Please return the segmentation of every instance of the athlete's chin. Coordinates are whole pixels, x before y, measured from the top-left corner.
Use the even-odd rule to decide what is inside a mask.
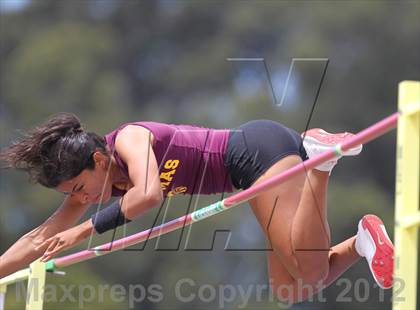
[[[95,204],[103,204],[107,203],[110,199],[112,197],[106,193],[103,195],[101,195],[101,194],[96,197],[95,198],[93,202]]]

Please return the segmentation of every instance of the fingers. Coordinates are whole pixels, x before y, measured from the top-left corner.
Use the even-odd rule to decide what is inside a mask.
[[[36,250],[38,250],[43,247],[47,246],[47,248],[44,253],[41,259],[41,262],[45,262],[49,260],[63,250],[63,245],[64,243],[60,238],[52,237],[36,248]]]
[[[52,243],[56,238],[54,237],[51,238],[50,238],[46,240],[38,246],[34,248],[36,249],[34,250],[38,251],[42,249],[47,246],[47,249],[44,250],[44,252],[47,252],[50,247],[50,246]]]
[[[59,238],[52,238],[49,243],[49,245],[46,250],[45,253],[51,252],[56,247],[59,242]]]
[[[53,258],[55,256],[61,251],[62,251],[62,247],[61,246],[57,246],[56,248],[44,253],[41,259],[41,262],[46,262]]]

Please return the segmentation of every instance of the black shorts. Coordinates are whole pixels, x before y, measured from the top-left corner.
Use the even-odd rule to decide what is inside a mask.
[[[224,160],[230,174],[232,182],[236,189],[246,189],[250,187],[258,177],[262,175],[265,171],[282,158],[289,155],[299,155],[303,160],[307,160],[307,155],[303,147],[300,135],[295,131],[277,122],[270,120],[263,119],[259,120],[253,120],[243,124],[236,128],[230,131],[227,148]]]

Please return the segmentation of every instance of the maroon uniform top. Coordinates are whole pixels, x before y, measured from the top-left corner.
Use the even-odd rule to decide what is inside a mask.
[[[115,149],[115,140],[118,133],[121,129],[128,125],[136,125],[145,127],[153,133],[154,139],[154,144],[152,148],[158,164],[161,187],[165,197],[169,197],[180,193],[187,194],[212,194],[224,192],[233,192],[233,187],[230,176],[227,169],[224,164],[224,157],[226,150],[230,129],[215,129],[189,125],[178,125],[146,121],[126,123],[104,136],[105,140],[114,156],[119,167],[128,180],[129,177],[127,165],[123,162]],[[113,187],[112,196],[121,196],[126,192]]]

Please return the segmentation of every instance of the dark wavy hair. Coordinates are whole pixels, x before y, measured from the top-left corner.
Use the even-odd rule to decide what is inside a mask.
[[[78,117],[71,113],[67,113],[63,112],[52,116],[44,123],[34,128],[23,134],[23,137],[14,142],[9,146],[1,150],[0,155],[0,161],[7,163],[1,168],[13,168],[26,171],[31,182],[38,183],[49,188],[54,188],[64,181],[68,180],[77,176],[85,169],[94,169],[95,163],[92,156],[95,151],[99,151],[108,157],[109,155],[105,146],[105,139],[94,133],[84,131]]]

